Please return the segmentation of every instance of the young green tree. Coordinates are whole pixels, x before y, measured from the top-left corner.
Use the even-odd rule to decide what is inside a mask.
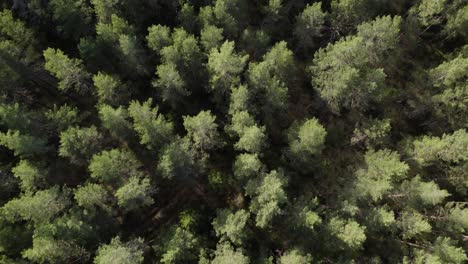
[[[322,7],[320,2],[311,5],[307,5],[304,9],[301,14],[296,17],[296,22],[294,30],[294,35],[298,42],[299,46],[307,49],[312,47],[317,46],[316,39],[322,36],[322,32],[324,29],[327,16],[327,13],[322,11]]]
[[[245,255],[242,249],[236,249],[227,242],[223,242],[218,244],[215,252],[215,256],[211,263],[214,264],[224,264],[231,263],[246,264],[250,263],[249,257]]]
[[[120,263],[125,264],[136,264],[143,263],[144,259],[143,255],[144,243],[143,239],[139,238],[123,243],[119,236],[113,238],[109,244],[104,245],[100,246],[94,259],[94,263],[97,264]]]
[[[237,156],[235,162],[233,166],[233,172],[235,177],[240,180],[249,179],[250,179],[258,175],[263,169],[263,165],[258,156],[258,154],[243,153]]]
[[[195,174],[196,172],[195,162],[194,162],[192,153],[190,151],[190,146],[186,140],[181,139],[177,139],[165,147],[162,151],[157,168],[161,174],[163,178],[170,179],[176,179],[180,180],[186,179]]]
[[[103,127],[109,131],[113,135],[117,137],[122,139],[126,139],[134,135],[132,124],[129,120],[129,114],[126,108],[119,106],[118,108],[114,108],[108,105],[99,105],[99,117],[101,121]]]
[[[250,205],[250,211],[256,214],[256,225],[261,228],[265,228],[271,224],[274,217],[283,213],[283,207],[288,201],[287,195],[284,189],[287,184],[287,179],[281,171],[272,170],[271,172],[249,182],[246,187],[246,193],[253,198]]]
[[[160,65],[171,64],[175,65],[177,70],[187,84],[194,84],[202,79],[202,70],[203,53],[202,53],[197,40],[193,35],[189,34],[184,30],[180,28],[178,28],[173,31],[171,36],[172,40],[172,44],[164,47],[160,50],[162,64]]]
[[[407,177],[409,166],[405,163],[400,161],[399,154],[385,149],[378,151],[370,150],[365,153],[365,165],[357,170],[355,174],[356,176],[356,180],[354,190],[355,196],[363,198],[370,197],[375,201],[382,199],[383,195],[393,189],[393,183],[401,180]]]
[[[244,28],[248,21],[248,5],[247,1],[243,0],[235,0],[231,1],[225,0],[216,0],[212,9],[212,13],[217,25],[223,28],[227,35],[232,37],[237,36],[238,32],[239,32]]]
[[[357,35],[344,38],[318,51],[315,55],[313,65],[310,69],[312,73],[312,85],[318,92],[322,98],[326,101],[333,112],[340,113],[342,108],[351,109],[360,109],[365,108],[369,101],[378,99],[376,96],[381,94],[384,87],[386,75],[383,66],[384,62],[388,62],[387,57],[397,50],[398,39],[401,17],[394,17],[386,16],[380,17],[370,22],[364,23],[359,26]],[[386,67],[392,66],[387,63]]]
[[[79,212],[71,211],[48,222],[43,223],[34,230],[32,247],[22,252],[23,257],[37,263],[60,263],[73,261],[79,259],[84,261],[88,259],[90,254],[85,247],[88,242],[95,238],[95,234],[92,226],[85,222],[83,217]]]
[[[101,143],[103,136],[98,131],[95,126],[85,128],[75,127],[70,127],[66,130],[60,133],[60,139],[59,156],[69,158],[72,163],[84,165],[101,149]]]
[[[114,106],[118,106],[120,103],[125,102],[128,97],[128,92],[126,88],[122,83],[117,76],[106,74],[102,72],[98,72],[97,74],[92,77],[93,81],[95,88],[96,86],[98,98],[100,103],[108,104]]]
[[[187,84],[177,70],[176,65],[172,63],[162,64],[157,67],[156,72],[158,79],[153,82],[152,85],[158,89],[162,97],[163,101],[167,101],[174,109],[182,102],[184,97],[188,96],[192,93],[187,88]]]
[[[137,101],[132,101],[129,106],[128,111],[133,120],[133,127],[139,136],[141,144],[146,145],[148,149],[157,150],[161,149],[166,144],[170,142],[173,138],[173,124],[160,113],[158,107],[151,107],[152,103],[152,99],[148,99],[145,103],[141,103]]]
[[[234,146],[234,148],[241,151],[245,151],[253,153],[261,153],[262,149],[266,146],[266,130],[265,126],[259,127],[256,125],[251,125],[253,126],[244,127],[244,129],[240,135],[238,142]]]
[[[191,262],[196,261],[197,257],[195,252],[198,242],[197,238],[189,231],[177,226],[174,226],[167,231],[167,232],[158,243],[152,247],[159,253],[161,253],[160,258],[160,262],[165,264]]]
[[[1,208],[2,217],[10,222],[25,221],[31,221],[36,224],[46,223],[51,220],[66,208],[69,206],[70,202],[68,198],[68,190],[61,190],[56,186],[49,189],[37,191],[33,194],[26,194],[18,198],[12,199]]]
[[[279,264],[304,264],[311,263],[312,261],[312,257],[310,254],[306,254],[297,249],[292,249],[294,250],[289,250],[282,255],[279,259]]]
[[[417,212],[413,211],[404,211],[398,221],[398,225],[401,230],[402,236],[405,239],[410,239],[432,231],[432,227],[431,226],[424,217],[424,216]]]
[[[248,55],[241,56],[236,54],[234,50],[234,42],[227,41],[218,49],[212,49],[209,54],[207,67],[210,77],[210,91],[214,93],[215,100],[220,104],[226,101],[226,97],[232,87],[238,86],[240,83],[240,75],[244,68],[248,59]]]
[[[385,119],[381,120],[377,119],[372,119],[367,122],[363,122],[363,124],[355,128],[353,135],[351,139],[351,144],[358,145],[362,144],[369,148],[375,148],[379,147],[384,146],[389,143],[389,135],[391,128],[391,119]]]
[[[31,157],[41,155],[48,151],[47,142],[45,139],[21,133],[18,131],[9,130],[5,133],[0,132],[0,145],[1,145],[13,151],[15,156],[24,157]]]
[[[295,73],[294,66],[293,54],[287,47],[286,42],[282,41],[275,44],[263,57],[263,61],[258,63],[251,62],[249,66],[248,73],[249,87],[252,91],[250,97],[260,100],[258,107],[262,114],[262,118],[270,123],[277,119],[276,117],[281,111],[286,109],[288,94],[288,85],[292,85]]]
[[[11,130],[17,130],[25,133],[29,131],[33,128],[35,116],[34,114],[26,109],[18,103],[11,104],[0,104],[0,124]]]
[[[70,58],[66,55],[59,49],[48,48],[43,53],[45,61],[44,67],[59,80],[58,87],[61,90],[65,92],[69,90],[74,90],[79,93],[83,94],[89,92],[91,89],[91,83],[90,81],[91,77],[89,73],[85,71],[81,60],[74,58]]]
[[[105,189],[103,185],[91,183],[87,183],[86,185],[80,186],[76,189],[74,193],[74,197],[76,201],[79,206],[89,210],[96,208],[107,208],[107,204],[109,199],[109,195],[107,190]]]
[[[465,251],[461,248],[456,246],[457,242],[447,237],[437,237],[437,238],[434,244],[434,254],[439,257],[442,262],[460,264],[466,262],[468,258]]]
[[[193,145],[193,148],[203,153],[207,153],[208,151],[213,150],[221,146],[222,144],[218,129],[218,126],[215,121],[216,117],[209,111],[201,111],[198,115],[194,116],[184,116],[184,126],[187,133],[187,137]]]
[[[341,247],[349,248],[350,250],[355,251],[361,249],[363,244],[366,239],[366,235],[365,233],[366,227],[360,225],[355,221],[350,219],[346,220],[339,217],[333,217],[328,224],[327,228],[328,228],[330,233],[338,238],[343,244]]]
[[[406,195],[408,200],[408,204],[412,206],[417,209],[422,209],[428,207],[434,206],[442,203],[444,199],[451,195],[446,190],[440,189],[438,185],[433,181],[427,182],[423,182],[419,176],[417,176],[408,181],[402,183],[401,187]]]
[[[452,60],[444,62],[435,68],[429,71],[430,79],[439,92],[433,96],[434,107],[441,117],[448,120],[451,125],[456,129],[466,127],[467,122],[466,117],[468,114],[468,109],[465,98],[467,97],[468,93],[466,86],[466,80],[468,77],[468,58],[466,58],[461,54]]]
[[[179,21],[181,26],[188,32],[195,33],[197,29],[197,18],[194,6],[189,3],[185,2],[186,3],[182,3],[182,5],[178,13],[178,17],[177,17]]]
[[[148,47],[154,51],[158,54],[160,54],[161,50],[165,47],[170,46],[172,43],[171,34],[171,30],[169,27],[161,25],[154,25],[148,28],[148,35],[146,36],[147,44],[148,42]]]
[[[0,84],[6,89],[19,81],[21,81],[20,78],[28,78],[31,70],[26,67],[37,61],[40,56],[36,49],[38,42],[33,31],[25,25],[27,24],[14,17],[13,12],[7,9],[2,9],[0,13]]]
[[[79,120],[78,111],[77,107],[72,107],[66,104],[62,105],[63,106],[58,107],[54,104],[53,108],[48,110],[45,114],[47,119],[51,125],[51,128],[58,132],[61,132],[65,130],[69,127],[77,124]]]
[[[320,124],[316,118],[306,120],[301,124],[294,124],[289,130],[288,136],[289,146],[288,152],[289,152],[294,163],[299,166],[303,166],[310,163],[314,162],[314,158],[318,156],[321,152],[324,147],[325,139],[327,133],[324,127]]]
[[[130,178],[137,178],[143,175],[140,169],[143,166],[131,151],[123,149],[114,149],[101,152],[93,156],[89,165],[90,176],[100,182],[117,186],[119,186]]]
[[[20,186],[23,192],[28,193],[33,192],[45,186],[45,182],[47,173],[43,168],[27,160],[21,160],[16,167],[12,168],[12,172],[16,178],[20,179]]]
[[[82,36],[89,34],[91,30],[90,26],[92,21],[92,9],[86,1],[78,0],[67,1],[63,0],[50,0],[48,6],[52,14],[53,19],[57,24],[57,31],[66,38],[78,39]]]
[[[200,43],[202,47],[203,47],[205,52],[209,53],[212,49],[219,49],[223,43],[223,29],[217,27],[213,25],[207,25],[201,30],[200,35]]]
[[[428,166],[436,162],[459,163],[466,161],[468,148],[468,135],[464,129],[460,129],[451,134],[444,134],[441,138],[424,136],[422,139],[414,141],[414,151],[413,151],[415,159],[421,166]]]
[[[118,12],[116,12],[117,6],[118,5],[120,1],[118,0],[91,0],[92,5],[93,3],[94,9],[94,13],[95,13],[97,17],[99,22],[106,23],[112,22],[111,21],[111,15]]]
[[[117,197],[117,201],[118,205],[126,211],[130,211],[149,206],[155,202],[151,197],[152,189],[149,178],[145,178],[141,179],[137,177],[131,177],[124,185],[117,190],[115,196]]]
[[[213,220],[212,224],[217,236],[220,237],[226,237],[232,242],[237,245],[242,245],[243,241],[248,237],[248,231],[246,226],[248,220],[250,216],[249,212],[242,209],[236,212],[232,212],[227,209],[222,209],[217,211],[217,217]]]

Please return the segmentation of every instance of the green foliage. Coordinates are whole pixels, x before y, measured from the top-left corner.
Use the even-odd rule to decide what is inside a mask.
[[[157,67],[156,74],[158,75],[158,79],[152,83],[154,87],[158,88],[164,101],[166,101],[170,103],[172,107],[176,107],[183,97],[190,95],[192,93],[186,89],[186,84],[182,77],[177,70],[175,64],[171,63],[167,64],[162,64]]]
[[[66,130],[69,127],[78,123],[79,119],[78,114],[78,110],[76,107],[72,107],[65,104],[59,107],[54,104],[53,108],[48,110],[45,114],[47,119],[48,119],[52,126],[52,128],[59,132]]]
[[[240,30],[242,30],[248,20],[247,1],[243,0],[216,0],[212,9],[212,13],[216,24],[223,28],[226,33],[230,36],[236,36]]]
[[[14,18],[13,12],[7,9],[0,10],[0,49],[2,52],[6,52],[11,55],[19,58],[26,63],[30,63],[37,59],[39,56],[35,48],[37,44],[33,30],[29,29],[23,21]],[[3,74],[3,61],[1,69]],[[2,78],[7,76],[1,74]]]
[[[43,154],[47,151],[46,140],[32,136],[20,133],[19,131],[8,130],[7,133],[0,133],[0,145],[1,145],[13,151],[15,156],[24,157],[30,157]]]
[[[313,230],[317,228],[322,222],[320,215],[316,211],[315,207],[317,207],[318,203],[318,199],[316,198],[311,199],[305,196],[301,196],[292,203],[288,209],[290,210],[289,215],[290,215],[289,220],[290,225],[291,223],[291,229],[295,231],[298,230]]]
[[[443,237],[438,237],[435,242],[434,247],[434,253],[445,263],[449,263],[460,264],[466,262],[468,259],[464,250],[455,246],[456,242],[450,239],[451,238]]]
[[[233,167],[234,175],[236,178],[241,179],[249,179],[257,175],[262,170],[263,166],[263,165],[258,156],[258,154],[243,153],[237,156]]]
[[[229,110],[229,114],[233,115],[233,120],[235,115],[239,112],[246,112],[241,115],[245,115],[249,113],[245,110],[248,109],[249,93],[247,86],[243,85],[242,85],[238,87],[232,87],[231,90],[230,103]],[[240,128],[238,129],[232,129],[235,131],[239,134],[241,133]],[[233,121],[233,124],[238,123]]]
[[[62,191],[57,187],[53,187],[50,189],[37,191],[35,194],[26,194],[20,197],[11,200],[1,208],[1,214],[7,221],[14,222],[22,220],[30,220],[37,224],[46,223],[66,208],[69,204],[68,195],[67,191]]]
[[[52,263],[57,264],[65,262],[73,257],[79,257],[83,250],[74,244],[68,243],[65,241],[56,241],[52,238],[46,237],[40,237],[36,238],[33,238],[33,248],[23,251],[23,257],[32,261],[39,263]]]
[[[160,149],[164,143],[166,143],[173,138],[173,124],[157,111],[160,109],[157,106],[153,108],[151,106],[153,100],[149,99],[146,102],[142,103],[135,101],[131,101],[128,111],[133,120],[133,127],[140,137],[140,143],[147,146],[148,149]]]
[[[365,155],[365,166],[357,170],[355,174],[356,174],[355,194],[359,197],[365,197],[370,196],[375,201],[382,199],[383,195],[392,189],[392,183],[404,179],[407,175],[409,167],[406,163],[400,161],[399,154],[385,149],[377,151],[371,150],[367,151]]]
[[[181,25],[186,31],[191,32],[195,32],[196,28],[196,23],[197,19],[195,10],[193,5],[192,5],[188,3],[183,3],[178,14],[178,19]]]
[[[133,264],[143,263],[143,239],[139,238],[129,241],[125,243],[121,241],[119,236],[113,238],[109,244],[103,245],[97,250],[97,254],[94,260],[94,264],[108,264],[112,263]]]
[[[466,117],[468,114],[468,109],[466,99],[468,92],[466,88],[466,81],[468,77],[468,58],[464,58],[461,54],[459,56],[449,61],[444,62],[435,68],[429,71],[430,77],[434,86],[438,89],[439,93],[433,96],[433,100],[435,104],[436,109],[440,115],[448,119],[451,125],[455,127],[466,127],[467,125]]]
[[[236,54],[234,50],[234,42],[227,41],[218,49],[212,49],[209,54],[207,67],[210,75],[210,85],[211,91],[215,93],[215,98],[219,98],[220,102],[224,101],[222,100],[230,90],[231,87],[239,86],[240,82],[240,74],[243,70],[248,59],[248,55],[242,56]]]
[[[314,160],[312,159],[320,154],[320,153],[324,147],[325,139],[327,133],[324,127],[320,124],[316,118],[306,120],[301,124],[296,124],[292,126],[289,130],[288,136],[289,146],[289,150],[294,160],[300,164],[309,163]]]
[[[381,229],[392,227],[395,223],[396,221],[394,212],[383,207],[379,207],[381,208],[373,208],[370,213],[368,217],[368,221],[369,221],[371,227],[374,228],[378,229],[383,228]]]
[[[97,90],[97,94],[100,101],[98,102],[113,105],[117,105],[121,102],[127,97],[127,93],[126,89],[119,79],[115,76],[110,75],[100,72],[98,72],[92,79]]]
[[[296,20],[296,24],[294,30],[294,36],[298,41],[300,46],[307,48],[313,47],[317,45],[315,39],[321,36],[324,29],[327,13],[322,11],[321,3],[319,2],[312,5],[307,5],[304,9],[302,13],[297,16]]]
[[[153,247],[156,251],[161,252],[160,262],[166,264],[185,263],[190,262],[196,260],[196,256],[194,252],[198,242],[195,236],[190,232],[179,227],[172,227],[167,233],[165,237],[163,237],[161,242],[157,244]]]
[[[13,264],[38,263],[112,263],[215,264],[388,263],[419,264],[465,263],[468,226],[468,139],[467,135],[468,9],[467,0],[340,0],[318,1],[290,0],[48,0],[0,0],[0,263]]]
[[[318,51],[315,55],[313,66],[310,68],[313,76],[312,80],[312,84],[319,93],[322,98],[327,102],[333,112],[339,113],[342,108],[352,109],[357,108],[365,108],[370,100],[377,99],[376,95],[382,93],[381,91],[384,87],[386,75],[383,67],[386,57],[397,49],[399,29],[401,21],[401,17],[394,17],[387,16],[380,17],[371,22],[364,23],[359,26],[357,35],[344,38]]]
[[[160,53],[163,48],[168,46],[172,44],[171,36],[171,32],[169,27],[161,25],[154,25],[148,28],[148,34],[146,38],[149,48],[158,53]]]
[[[99,22],[105,23],[109,23],[111,19],[111,15],[117,12],[115,12],[116,6],[119,2],[119,0],[91,0],[92,5],[93,3],[94,9],[94,13],[95,13],[97,17]]]
[[[87,185],[81,186],[75,190],[74,195],[75,200],[76,200],[78,205],[84,208],[88,209],[92,209],[95,207],[99,207],[106,208],[106,203],[108,199],[108,194],[106,190],[102,185],[98,184],[88,183]]]
[[[39,263],[60,263],[72,261],[72,259],[88,259],[89,254],[83,246],[93,235],[92,227],[82,221],[83,220],[80,215],[71,213],[57,218],[36,228],[33,237],[33,247],[23,251],[23,257]]]
[[[114,108],[108,105],[100,105],[99,110],[99,116],[102,123],[102,126],[112,133],[114,135],[118,137],[125,138],[132,135],[133,129],[132,124],[128,121],[129,115],[127,110],[121,106]]]
[[[92,156],[100,150],[101,146],[102,135],[98,132],[95,126],[92,126],[87,128],[71,127],[64,131],[60,135],[60,143],[59,154],[60,156],[69,158],[72,163],[80,164],[84,164],[92,158]]]
[[[31,128],[33,121],[33,117],[30,112],[25,109],[17,103],[12,104],[0,104],[0,123],[10,129],[14,130],[18,130],[22,132],[27,132]]]
[[[398,221],[398,224],[402,232],[402,236],[406,239],[410,239],[421,235],[426,233],[430,233],[432,229],[430,224],[424,219],[424,216],[416,212],[412,211],[413,212],[403,212],[403,213]]]
[[[26,193],[36,191],[39,187],[39,189],[45,185],[46,172],[41,168],[27,160],[21,160],[16,167],[12,168],[12,172],[16,178],[20,179],[20,186],[22,190]]]
[[[118,205],[126,211],[129,211],[148,206],[154,203],[154,201],[150,195],[152,191],[150,181],[148,178],[139,179],[138,177],[131,177],[125,184],[116,191],[116,194]]]
[[[159,159],[158,170],[164,178],[171,179],[186,179],[195,173],[195,166],[192,154],[190,151],[188,142],[184,140],[178,139],[166,146],[163,150]]]
[[[287,201],[287,195],[284,189],[288,181],[281,171],[274,170],[263,176],[258,180],[251,180],[246,187],[246,192],[249,196],[253,197],[250,206],[250,211],[256,214],[256,225],[261,228],[265,228],[270,225],[274,217],[279,215],[283,212],[282,208]]]
[[[70,58],[66,55],[59,49],[48,48],[43,53],[45,61],[46,62],[44,67],[59,80],[58,87],[61,90],[65,92],[69,90],[74,90],[79,93],[83,94],[90,91],[91,87],[90,80],[91,76],[83,67],[81,60],[74,58]]]
[[[304,264],[311,263],[312,261],[312,256],[309,254],[305,254],[300,251],[301,250],[294,249],[286,252],[281,256],[278,263],[281,264]]]
[[[202,61],[203,55],[197,40],[194,36],[189,34],[185,30],[178,28],[172,32],[172,45],[165,46],[158,52],[160,52],[162,64],[158,66],[158,68],[164,65],[173,65],[176,67],[177,71],[186,84],[193,84],[200,81],[203,67],[201,63]],[[166,42],[161,40],[161,44],[156,44],[160,46],[166,45]]]
[[[89,33],[92,16],[91,17],[92,9],[88,5],[86,1],[80,0],[64,1],[66,0],[51,0],[48,5],[52,13],[52,17],[54,21],[58,24],[57,31],[62,35],[67,38],[79,39],[80,37]]]
[[[248,77],[249,83],[253,93],[252,97],[261,99],[259,108],[262,112],[264,117],[267,121],[272,121],[278,112],[285,109],[288,96],[288,86],[286,85],[292,84],[292,79],[294,76],[294,65],[293,54],[287,47],[286,42],[282,41],[275,44],[263,57],[263,61],[258,63],[249,63]]]
[[[444,134],[442,138],[425,136],[420,140],[414,141],[414,156],[416,161],[424,167],[436,162],[459,163],[465,162],[468,156],[468,136],[465,129],[455,131],[453,134]]]
[[[216,49],[220,48],[223,43],[223,29],[212,25],[207,25],[201,30],[200,35],[200,43],[206,52],[210,52],[212,49]]]
[[[266,134],[265,136],[266,131],[265,127],[260,127],[253,125],[248,127],[244,127],[239,140],[234,146],[236,150],[241,150],[253,153],[260,153],[266,144]]]
[[[385,119],[381,120],[373,119],[369,121],[371,122],[366,122],[359,127],[354,129],[353,135],[351,139],[351,144],[355,145],[360,144],[364,144],[369,148],[373,148],[384,145],[388,142],[388,138],[391,128],[390,119]]]
[[[231,263],[246,264],[250,263],[249,258],[245,255],[244,254],[242,250],[238,249],[234,249],[229,243],[225,242],[217,245],[217,248],[215,252],[215,256],[212,262],[210,263],[215,264],[226,264]]]
[[[403,183],[402,186],[410,200],[410,202],[416,205],[427,206],[433,206],[442,203],[444,199],[451,195],[445,190],[441,190],[437,184],[433,181],[429,182],[422,182],[419,176],[416,176],[410,181]]]
[[[236,212],[232,212],[227,209],[218,210],[217,215],[212,224],[217,236],[220,237],[226,236],[231,242],[238,245],[242,245],[243,240],[245,240],[247,236],[246,224],[250,216],[250,212],[243,210],[239,210]]]
[[[130,151],[123,149],[113,149],[108,151],[104,151],[93,156],[91,161],[89,165],[89,169],[91,176],[100,182],[114,184],[118,185],[127,179],[137,177],[141,175],[141,172],[139,170],[142,165],[138,159]]]
[[[187,137],[193,145],[194,148],[204,153],[214,149],[220,147],[221,143],[220,136],[218,130],[218,126],[215,121],[216,117],[209,111],[201,111],[195,116],[185,116],[183,124],[187,132]]]
[[[346,245],[349,249],[354,251],[362,248],[362,245],[366,239],[366,235],[365,232],[366,228],[360,225],[356,221],[352,220],[345,220],[338,217],[333,217],[328,224],[328,228],[331,234],[335,236]]]
[[[231,134],[237,135],[240,137],[245,133],[247,128],[254,127],[256,127],[255,122],[255,121],[251,115],[246,111],[235,111],[232,115],[231,125],[226,126],[226,131]],[[242,108],[241,106],[238,107],[234,104],[237,102],[231,101],[231,109]],[[242,100],[245,98],[241,98],[237,97],[239,98],[231,98],[231,100]],[[233,89],[233,93],[231,97],[236,96],[239,94],[234,94],[234,90],[236,89]],[[243,104],[243,102],[238,102],[239,104]],[[258,126],[256,130],[259,130]],[[242,96],[244,95],[240,95],[238,96]],[[247,92],[246,89],[245,92]]]

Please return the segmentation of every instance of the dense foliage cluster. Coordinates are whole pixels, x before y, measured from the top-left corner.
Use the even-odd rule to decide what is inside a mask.
[[[468,1],[462,0],[27,0],[1,0],[0,5],[0,264],[61,263],[127,264],[152,263],[173,264],[195,263],[204,264],[412,263],[467,263],[468,243]]]

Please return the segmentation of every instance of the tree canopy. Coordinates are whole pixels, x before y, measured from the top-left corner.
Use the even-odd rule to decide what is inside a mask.
[[[353,263],[458,264],[468,263],[468,1],[462,0],[14,0],[0,0],[0,264],[195,264],[349,264]]]

